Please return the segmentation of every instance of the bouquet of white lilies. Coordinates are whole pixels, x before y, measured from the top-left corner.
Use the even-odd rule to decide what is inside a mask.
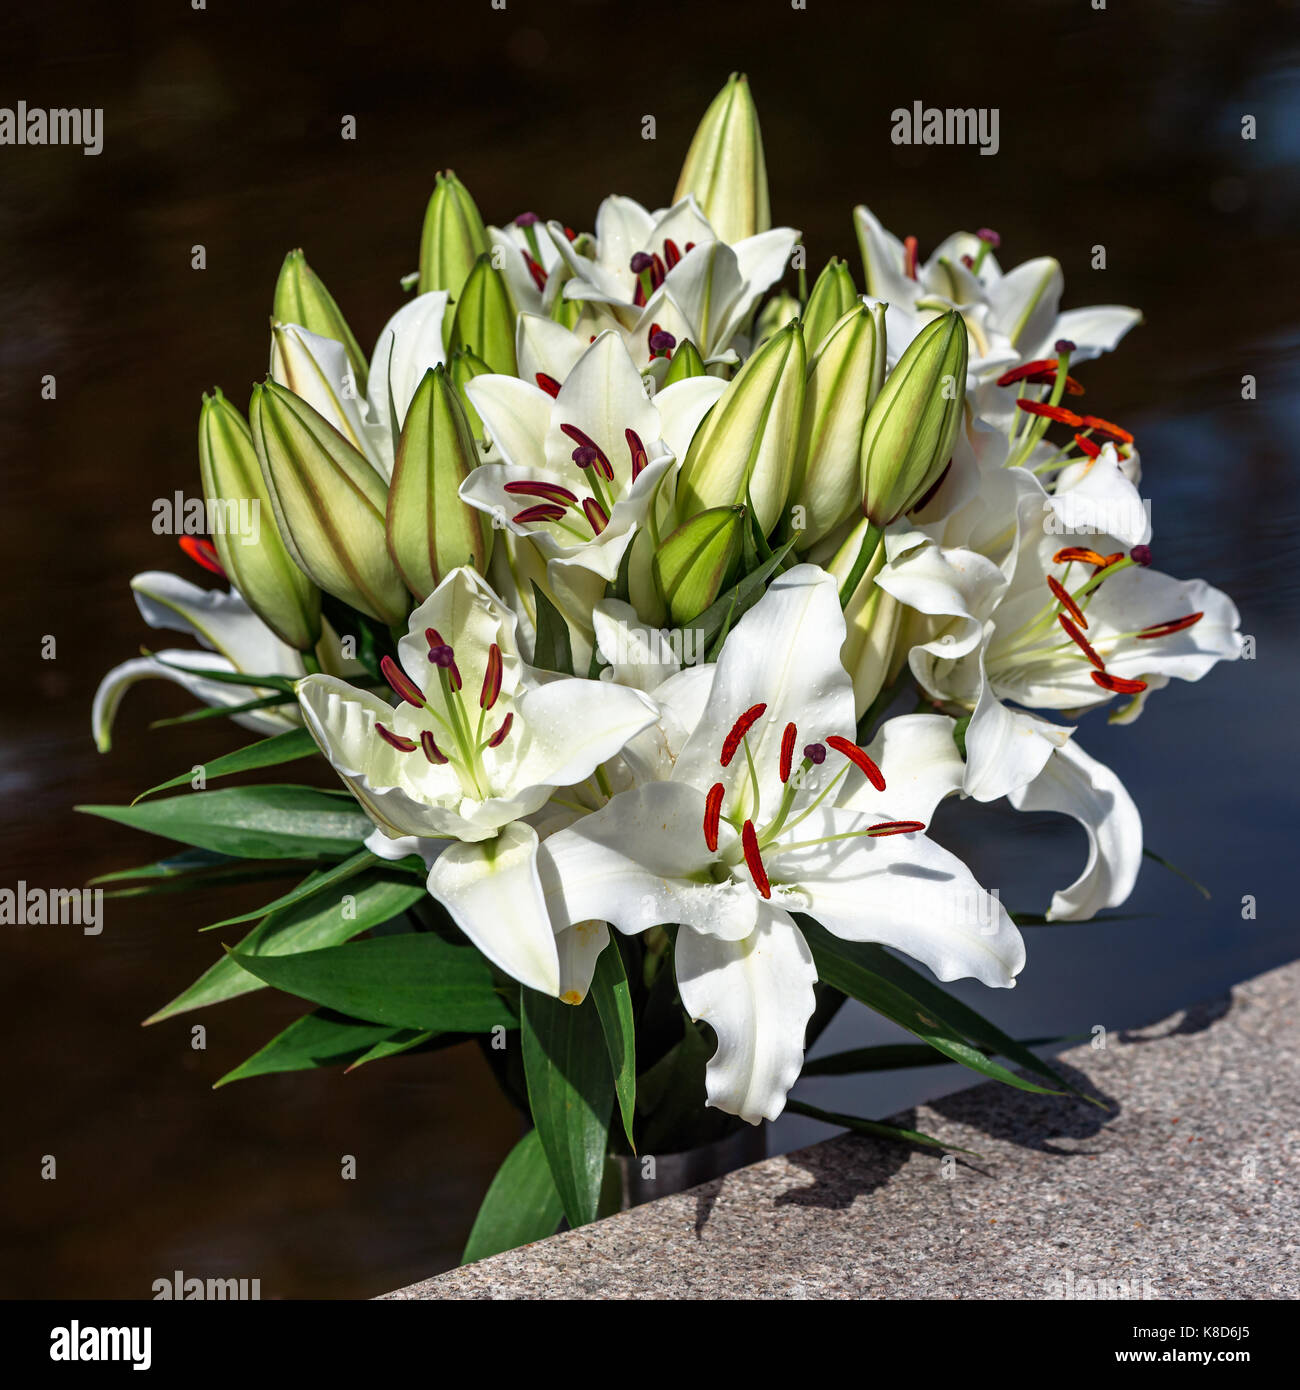
[[[772,226],[758,118],[744,76],[734,76],[705,113],[666,211],[609,196],[588,234],[529,213],[492,228],[454,174],[439,175],[423,225],[418,272],[367,361],[334,299],[296,250],[275,285],[269,373],[242,414],[220,390],[204,397],[198,433],[206,531],[181,545],[223,588],[149,571],[131,583],[146,624],[188,633],[201,647],[147,652],[105,676],[92,715],[101,750],[126,687],[147,675],[177,681],[204,703],[183,720],[225,716],[262,737],[122,806],[84,808],[180,843],[172,858],[108,877],[130,892],[299,876],[289,892],[219,926],[255,924],[157,1019],[272,986],[312,1008],[224,1080],[477,1043],[529,1125],[486,1196],[466,1257],[498,1251],[609,1211],[616,1157],[681,1151],[808,1106],[788,1099],[808,1047],[848,996],[878,1011],[943,1058],[1030,1091],[1072,1089],[1040,1058],[934,984],[964,978],[1010,988],[1026,960],[1018,922],[926,828],[945,797],[1073,816],[1090,841],[1083,872],[1054,895],[1045,918],[1082,921],[1128,897],[1143,854],[1141,818],[1119,778],[1081,749],[1075,721],[1098,706],[1128,723],[1172,676],[1193,680],[1242,649],[1235,606],[1217,589],[1157,572],[1133,435],[1081,409],[1078,365],[1115,347],[1140,314],[1117,306],[1061,311],[1062,270],[1048,257],[1002,271],[992,230],[950,235],[925,262],[862,206],[854,214],[866,286],[837,258],[808,286],[799,231]],[[345,788],[208,782],[322,754]],[[921,1144],[929,1137],[837,1115],[837,1122]]]

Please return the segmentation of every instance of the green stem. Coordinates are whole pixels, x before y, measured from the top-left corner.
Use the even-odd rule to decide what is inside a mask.
[[[883,528],[873,522],[869,522],[863,537],[861,548],[852,568],[840,591],[840,600],[842,609],[847,608],[862,578],[873,559],[883,539]]]

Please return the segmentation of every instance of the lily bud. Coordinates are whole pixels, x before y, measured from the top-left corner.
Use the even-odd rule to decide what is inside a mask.
[[[492,264],[490,256],[484,254],[477,259],[465,282],[457,303],[449,344],[450,350],[471,349],[496,373],[514,375],[517,371],[515,348],[515,315],[504,277]]]
[[[672,201],[674,205],[692,192],[719,238],[730,244],[771,228],[767,173],[757,113],[745,74],[734,74],[709,106],[690,145]]]
[[[846,638],[840,654],[843,667],[852,679],[856,718],[861,718],[893,673],[894,657],[903,608],[894,597],[876,585],[875,578],[886,562],[885,547],[877,547],[844,610]],[[843,584],[853,569],[860,552],[869,522],[862,517],[847,536],[826,567],[838,584]]]
[[[472,433],[475,439],[482,439],[486,436],[482,421],[469,399],[465,388],[469,382],[477,376],[491,373],[491,368],[470,349],[460,349],[453,353],[448,366],[452,382],[456,389]]]
[[[857,290],[846,262],[833,256],[815,282],[803,315],[805,341],[810,352],[816,351],[832,328],[858,301]]]
[[[955,309],[926,324],[909,345],[884,384],[868,414],[861,445],[864,488],[862,510],[876,526],[885,527],[914,506],[934,484],[950,460],[953,441],[963,415],[968,349],[967,328]]]
[[[678,515],[688,517],[713,507],[751,505],[761,531],[767,535],[783,513],[793,476],[805,391],[806,360],[802,331],[797,319],[771,338],[749,358],[697,430],[681,467],[677,493]]]
[[[703,360],[694,344],[688,339],[684,339],[674,350],[662,384],[664,388],[681,380],[706,375],[707,371]]]
[[[346,348],[340,341],[324,337],[293,323],[273,322],[269,372],[271,379],[305,401],[358,450],[365,452],[365,432],[361,411],[361,401]]]
[[[779,291],[764,305],[755,323],[753,338],[755,347],[760,346],[793,319],[799,317],[801,309],[800,301],[794,296],[784,291]],[[805,344],[809,341],[805,333]]]
[[[249,428],[238,411],[217,388],[212,396],[203,395],[198,436],[201,480],[206,500],[222,509],[246,508],[256,520],[253,534],[234,533],[229,525],[218,527],[211,536],[224,570],[249,606],[280,639],[300,651],[313,651],[321,637],[320,592],[294,562],[276,528],[274,511]]]
[[[419,601],[423,601],[449,572],[463,564],[484,573],[490,551],[491,534],[486,514],[462,502],[457,491],[477,462],[476,444],[452,381],[441,365],[427,371],[408,408],[397,451],[387,504],[387,545],[403,581]]]
[[[278,526],[295,562],[322,590],[344,600],[364,614],[390,625],[404,621],[409,606],[406,591],[386,546],[387,486],[370,462],[307,403],[274,381],[255,387],[250,407],[251,432]]]
[[[667,604],[673,625],[680,626],[688,624],[709,606],[718,596],[728,575],[740,554],[743,542],[745,509],[739,506],[725,506],[708,510],[692,517],[666,538],[655,553],[652,563],[656,585]]]
[[[436,174],[435,187],[428,204],[422,229],[419,265],[419,291],[445,290],[457,300],[478,258],[490,250],[489,239],[477,206],[466,188],[452,170]]]
[[[295,249],[286,255],[275,287],[272,318],[278,323],[300,325],[312,333],[343,344],[357,394],[363,397],[367,389],[368,373],[367,359],[341,311],[323,282],[310,267],[301,249]]]
[[[792,490],[792,529],[796,537],[796,550],[803,552],[845,522],[859,509],[863,492],[860,458],[863,433],[869,411],[885,380],[886,348],[884,305],[869,307],[859,302],[840,318],[825,338],[809,370],[798,454],[797,480]]]

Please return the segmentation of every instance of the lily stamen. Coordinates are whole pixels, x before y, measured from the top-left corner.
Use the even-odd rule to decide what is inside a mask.
[[[796,725],[792,722],[786,725],[783,733],[781,749],[779,770],[782,783],[788,783],[792,769],[793,756],[797,733]]]
[[[480,709],[486,711],[494,707],[501,689],[503,672],[503,662],[500,648],[497,643],[492,643],[489,649],[480,696]]]
[[[502,723],[496,731],[488,740],[485,746],[489,748],[497,748],[503,743],[510,731],[514,717],[513,712],[508,712]]]
[[[744,857],[755,886],[764,899],[771,899],[771,887],[760,853],[756,832],[752,821],[747,819],[744,823],[741,838]]]
[[[753,724],[763,715],[767,707],[764,702],[748,708],[737,720],[724,742],[720,758],[720,765],[725,768],[729,765]]]
[[[722,783],[716,783],[711,788],[706,798],[703,829],[706,846],[712,854],[718,849],[721,809],[726,790]]]
[[[545,373],[537,372],[535,376],[537,385],[544,391],[553,398],[558,397],[561,386],[557,380]]]
[[[1147,682],[1140,679],[1131,679],[1120,677],[1104,671],[1094,671],[1090,673],[1092,679],[1099,687],[1112,693],[1129,694],[1137,694],[1147,689]]]
[[[1071,620],[1063,614],[1058,614],[1058,621],[1066,633],[1092,665],[1100,672],[1105,672],[1105,666],[1100,656]]]
[[[1197,612],[1181,618],[1155,624],[1134,634],[1136,640],[1151,640],[1171,635],[1191,627],[1200,621],[1204,616],[1204,612]]]
[[[1047,576],[1047,583],[1051,591],[1061,605],[1067,609],[1080,628],[1087,629],[1088,623],[1085,614],[1064,586],[1054,576]]]
[[[426,700],[414,682],[410,680],[392,658],[386,655],[380,661],[381,670],[391,689],[404,701],[422,709],[426,707]]]
[[[449,760],[439,749],[431,731],[427,730],[421,732],[420,743],[427,760],[434,765],[446,764]]]
[[[414,740],[395,733],[377,721],[374,726],[375,730],[383,740],[398,751],[408,753],[416,750],[417,745]]]
[[[840,753],[861,770],[877,791],[883,792],[886,788],[885,779],[880,769],[865,751],[842,736],[832,735],[827,737],[826,742],[831,748]]]

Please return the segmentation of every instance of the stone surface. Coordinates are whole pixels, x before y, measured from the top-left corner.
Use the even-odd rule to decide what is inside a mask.
[[[1151,1026],[1110,1036],[1103,1050],[1081,1045],[1057,1059],[1066,1076],[1107,1103],[1108,1113],[1080,1101],[1025,1093],[992,1082],[892,1118],[982,1156],[945,1156],[843,1135],[680,1194],[397,1291],[388,1298],[1050,1298],[1054,1297],[1297,1298],[1298,1276],[1300,1097],[1296,1083],[1300,1036],[1300,962],[1242,984],[1228,995]]]

